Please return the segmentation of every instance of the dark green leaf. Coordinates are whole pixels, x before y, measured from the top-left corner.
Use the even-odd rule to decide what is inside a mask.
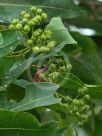
[[[3,78],[6,72],[7,73],[9,70],[13,65],[16,61],[19,61],[24,59],[20,57],[1,57],[0,60],[0,78]]]
[[[64,18],[73,18],[80,15],[80,11],[78,7],[76,6],[72,0],[63,0],[63,2],[62,4],[62,0],[44,0],[46,1],[38,0],[33,0],[35,1],[27,0],[18,1],[14,0],[13,1],[11,0],[1,0],[0,3],[0,20],[4,22],[10,22],[14,17],[18,17],[18,14],[23,10],[29,10],[30,7],[35,5],[40,8],[41,8],[47,12],[50,17],[56,16],[60,16]]]
[[[0,47],[0,57],[6,56],[7,55],[13,52],[13,49],[14,51],[17,46],[18,45],[21,43],[22,37],[22,36],[19,32],[15,31],[7,30],[3,30],[5,31],[0,31],[2,35],[3,41],[1,46]]]
[[[0,114],[0,135],[3,136],[17,136],[15,135],[20,136],[43,136],[41,135],[48,136],[54,136],[56,134],[57,128],[56,124],[55,122],[51,122],[43,124],[39,124],[39,123],[35,117],[30,114],[21,112],[20,113],[16,113],[8,111],[2,111],[1,109]]]
[[[29,68],[30,65],[34,62],[40,58],[41,58],[42,54],[40,55],[39,55],[36,57],[31,56],[31,57],[25,60],[20,61],[15,63],[10,69],[8,73],[7,72],[4,78],[3,77],[2,85],[0,89],[0,91],[5,91],[3,90],[7,89],[8,86],[17,78],[28,68]]]
[[[59,99],[55,98],[54,93],[55,95],[56,90],[60,87],[58,85],[51,83],[46,83],[40,82],[42,83],[31,83],[24,87],[26,88],[25,92],[25,96],[21,101],[17,103],[18,102],[12,102],[8,101],[6,97],[4,97],[6,96],[2,94],[2,93],[1,91],[0,105],[0,109],[7,109],[13,111],[23,111],[32,109],[37,107],[51,105],[57,103],[61,102],[60,101]],[[19,84],[20,86],[21,84],[21,83]],[[22,82],[22,80],[20,81]]]

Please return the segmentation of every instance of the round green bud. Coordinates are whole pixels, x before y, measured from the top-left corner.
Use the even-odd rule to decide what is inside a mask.
[[[27,45],[31,46],[32,44],[33,46],[33,40],[32,39],[28,39],[27,41]]]
[[[27,24],[29,20],[26,18],[25,17],[22,21],[22,23]]]
[[[37,14],[41,14],[42,13],[42,9],[37,9],[36,13],[37,11]]]
[[[85,104],[83,100],[78,100],[78,105],[80,106],[84,106]]]
[[[40,47],[39,50],[41,52],[43,52],[45,49],[45,47]]]
[[[23,27],[22,26],[19,22],[15,27],[15,29],[19,30]]]
[[[52,63],[51,62],[50,67],[52,70],[56,70],[56,65]]]
[[[38,19],[37,20],[35,16],[32,20],[34,24],[37,24],[39,22]]]
[[[36,12],[37,8],[34,6],[29,9],[33,12]]]
[[[46,77],[44,73],[41,73],[40,76],[41,79],[46,79]]]
[[[33,34],[33,36],[38,37],[40,35],[39,31],[35,31]]]
[[[42,19],[46,19],[47,18],[47,14],[46,13],[42,13],[41,15]]]
[[[16,24],[20,22],[19,21],[18,19],[13,19],[12,22],[12,24]]]
[[[33,20],[30,20],[28,23],[29,26],[33,26],[34,24]]]
[[[49,48],[45,47],[44,48],[44,52],[49,52]]]
[[[63,65],[61,68],[60,66],[60,71],[64,72],[66,69],[65,65],[64,67]]]
[[[37,31],[40,33],[44,32],[43,31],[43,30],[39,28]]]
[[[42,19],[40,15],[37,15],[35,16],[36,20],[41,21]]]
[[[15,27],[12,23],[9,27],[9,29],[12,29],[10,30],[15,29]]]
[[[26,13],[24,16],[24,18],[29,19],[30,18],[30,14]]]
[[[58,77],[59,76],[59,72],[53,72],[52,75],[53,80],[54,79]]]
[[[73,103],[74,105],[78,105],[79,103],[79,101],[75,99],[73,99]]]
[[[76,112],[76,115],[79,116],[80,116],[79,112]]]
[[[56,41],[53,41],[49,43],[48,42],[47,47],[52,49],[53,48],[54,48],[56,43],[54,42]]]
[[[91,99],[89,95],[85,95],[84,98],[86,100],[90,100]]]
[[[36,39],[36,38],[33,34],[31,38],[34,42]]]
[[[39,51],[39,47],[33,47],[32,49],[33,53],[38,53]]]
[[[42,33],[41,38],[42,40],[46,40],[47,39],[45,35],[43,34]]]
[[[29,32],[30,31],[30,27],[27,25],[25,25],[23,29],[25,30],[23,31]]]
[[[22,11],[20,15],[23,16],[27,13],[26,11]]]
[[[42,42],[40,38],[37,38],[36,42],[39,43],[41,43]]]
[[[52,34],[53,33],[49,30],[45,30],[44,33],[51,36]]]

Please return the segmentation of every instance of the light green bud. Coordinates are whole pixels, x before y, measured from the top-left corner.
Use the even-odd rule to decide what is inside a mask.
[[[46,19],[47,18],[47,14],[46,13],[42,13],[41,15],[42,19]]]
[[[23,29],[25,30],[23,31],[29,32],[30,31],[30,27],[27,25],[25,25]]]
[[[24,18],[29,19],[30,18],[30,14],[26,13],[24,16]]]
[[[34,24],[33,20],[30,20],[28,23],[29,26],[33,26]]]
[[[52,70],[56,70],[56,65],[52,63],[51,62],[50,67]]]
[[[53,41],[49,43],[48,42],[47,47],[51,49],[55,47],[56,44],[55,41]]]
[[[22,26],[19,22],[15,27],[15,29],[19,30],[23,27]]]
[[[36,12],[37,8],[34,6],[29,9],[33,12]]]
[[[44,52],[49,52],[49,48],[45,47],[44,48]]]
[[[27,24],[29,20],[26,18],[25,17],[22,21],[22,23]]]
[[[22,11],[20,15],[23,16],[27,13],[26,11]]]
[[[28,39],[27,41],[27,45],[31,46],[32,44],[33,46],[33,40],[32,39]]]
[[[66,69],[65,65],[64,67],[63,65],[61,68],[60,66],[60,71],[64,72]]]
[[[37,14],[41,14],[42,13],[42,9],[37,9]]]
[[[10,30],[15,29],[15,27],[12,23],[9,27],[9,29],[12,29]]]
[[[39,51],[39,47],[33,47],[32,49],[33,53],[38,53]]]
[[[46,79],[46,77],[44,73],[41,73],[40,76],[41,79]]]
[[[20,22],[19,21],[18,19],[13,19],[12,22],[12,24],[16,24]]]

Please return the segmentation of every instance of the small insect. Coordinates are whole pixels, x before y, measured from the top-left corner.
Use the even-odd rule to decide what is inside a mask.
[[[41,67],[37,69],[37,71],[34,76],[34,83],[35,81],[38,82],[42,82],[42,79],[40,78],[40,74],[48,70],[48,67],[45,65],[41,66]],[[47,81],[47,79],[44,80]]]

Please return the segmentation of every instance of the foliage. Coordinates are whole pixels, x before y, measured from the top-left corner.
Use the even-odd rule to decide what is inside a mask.
[[[102,34],[101,30],[102,16],[101,12],[102,3],[95,0],[88,1],[86,0],[75,1],[69,0],[47,0],[43,1],[37,0],[24,0],[20,1],[10,0],[1,0],[0,3],[0,135],[5,136],[42,136],[40,135],[49,136],[72,136],[77,135],[82,136],[86,135],[101,136],[102,112],[102,73],[101,48],[100,43]],[[91,33],[88,33],[90,29]]]

